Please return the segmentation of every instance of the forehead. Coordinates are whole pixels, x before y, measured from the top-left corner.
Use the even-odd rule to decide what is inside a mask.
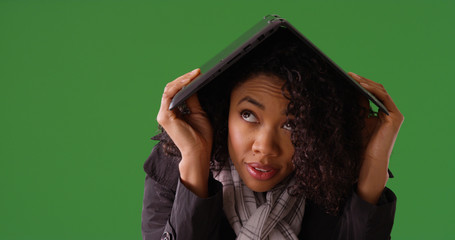
[[[271,75],[267,75],[262,74],[251,77],[244,82],[240,84],[234,88],[231,94],[231,98],[236,98],[241,97],[247,95],[257,95],[268,96],[276,98],[282,98],[286,100],[283,95],[282,90],[283,85],[285,81],[278,77]]]

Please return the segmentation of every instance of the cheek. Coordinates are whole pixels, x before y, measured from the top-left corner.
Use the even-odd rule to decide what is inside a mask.
[[[235,121],[237,120],[229,118],[228,139],[228,144],[229,154],[232,160],[237,160],[248,151],[248,138],[246,135],[247,131],[240,126],[243,126]]]
[[[284,147],[285,157],[287,160],[287,164],[290,168],[294,169],[294,166],[292,162],[292,159],[294,155],[295,151],[295,149],[292,143],[289,138],[283,140],[284,142],[288,142]]]

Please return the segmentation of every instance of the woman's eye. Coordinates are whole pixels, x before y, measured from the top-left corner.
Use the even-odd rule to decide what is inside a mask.
[[[253,113],[251,113],[251,112],[246,110],[241,112],[241,116],[245,121],[250,122],[257,122],[257,120]]]
[[[289,122],[288,122],[284,124],[283,127],[285,129],[289,131],[292,131],[293,129],[293,124]]]

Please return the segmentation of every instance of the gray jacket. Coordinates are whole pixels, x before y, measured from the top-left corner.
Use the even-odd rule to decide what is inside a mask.
[[[235,235],[224,214],[222,200],[222,184],[211,177],[209,181],[209,197],[205,199],[197,197],[180,182],[178,167],[179,159],[166,155],[163,151],[159,142],[153,149],[151,154],[143,166],[146,173],[142,215],[142,235],[144,240],[161,239],[196,239],[200,240],[207,239],[235,239]],[[299,239],[343,239],[356,240],[389,239],[394,219],[396,203],[396,196],[390,189],[385,188],[377,205],[373,205],[363,200],[353,191],[344,208],[343,212],[338,216],[329,215],[307,200]]]

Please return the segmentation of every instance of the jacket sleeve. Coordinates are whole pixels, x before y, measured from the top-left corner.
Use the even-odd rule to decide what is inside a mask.
[[[209,180],[209,198],[199,198],[189,190],[180,182],[180,178],[178,172],[178,162],[167,156],[161,151],[159,146],[157,145],[144,165],[144,169],[146,172],[142,214],[142,235],[144,240],[159,239],[217,239],[220,232],[220,222],[223,215],[222,204],[222,184],[211,177]],[[174,161],[176,164],[169,164]]]
[[[390,235],[393,223],[396,203],[396,197],[390,189],[385,188],[377,204],[375,205],[369,203],[360,198],[354,190],[346,203],[342,213],[336,216],[328,214],[316,204],[307,200],[305,207],[305,213],[302,225],[302,229],[299,235],[299,239],[305,239],[310,240],[314,239],[321,240],[330,240],[334,239],[341,240],[351,240],[390,239]]]
[[[378,239],[382,240],[391,238],[390,236],[394,220],[396,205],[396,196],[390,189],[385,188],[377,204],[375,205],[367,202],[358,196],[356,192],[354,191],[351,198],[347,202],[343,213],[339,222],[339,230],[338,239],[347,239],[358,240],[363,239],[374,240]]]

